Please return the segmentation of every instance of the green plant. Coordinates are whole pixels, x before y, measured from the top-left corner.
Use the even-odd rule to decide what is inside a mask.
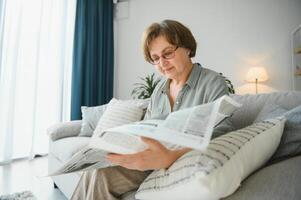
[[[231,81],[221,73],[219,73],[225,80],[226,83],[228,87],[228,92],[231,94],[235,94],[234,86],[233,85]]]
[[[132,90],[131,95],[135,100],[135,98],[139,99],[143,99],[150,98],[156,86],[159,82],[162,79],[158,78],[155,78],[155,74],[153,72],[151,75],[147,75],[145,78],[139,77],[139,79],[143,82],[139,83],[135,83],[134,86],[136,87]]]

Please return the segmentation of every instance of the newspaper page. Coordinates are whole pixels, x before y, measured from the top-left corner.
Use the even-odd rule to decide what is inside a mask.
[[[215,126],[217,126],[223,120],[231,115],[241,105],[226,95],[211,103],[204,104],[190,108],[183,109],[172,113],[164,120],[150,120],[142,121],[113,128],[106,130],[101,136],[113,134],[124,134],[147,137],[171,144],[183,147],[186,147],[198,150],[204,150],[208,146]]]
[[[70,173],[80,171],[92,169],[103,168],[108,167],[113,165],[107,161],[106,162],[105,155],[108,153],[99,149],[94,149],[87,146],[72,156],[73,157],[58,169],[56,171],[52,172],[49,173],[48,176],[55,176],[57,175]]]
[[[123,154],[127,154],[136,153],[147,149],[147,145],[142,141],[140,136],[147,137],[158,140],[169,149],[173,149],[181,147],[186,147],[198,150],[204,150],[209,144],[214,128],[226,118],[232,115],[235,110],[241,106],[240,104],[236,102],[228,96],[225,95],[214,102],[180,110],[172,113],[164,120],[145,120],[108,129],[100,133],[94,134],[88,146],[74,155],[66,164],[56,171],[50,174],[50,176],[85,170],[108,167],[112,165],[105,159],[105,155],[109,152]]]
[[[53,176],[75,172],[80,171],[86,171],[91,169],[95,169],[109,167],[113,165],[105,159],[106,153],[110,152],[122,154],[129,154],[136,153],[142,151],[147,148],[147,145],[141,140],[140,136],[131,135],[127,133],[126,129],[121,129],[126,132],[123,134],[116,132],[111,132],[108,134],[101,134],[103,135],[97,134],[93,135],[91,139],[89,144],[81,150],[72,156],[70,160],[54,172],[50,172],[48,176]],[[144,125],[139,126],[139,130],[143,130],[142,126],[146,126]]]

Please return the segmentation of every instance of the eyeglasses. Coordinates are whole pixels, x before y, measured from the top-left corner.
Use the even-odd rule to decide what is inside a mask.
[[[160,59],[161,57],[167,60],[174,58],[175,54],[175,52],[178,48],[178,46],[174,49],[169,49],[164,52],[163,52],[161,56],[156,56],[152,57],[150,63],[153,65],[158,65],[160,63]]]

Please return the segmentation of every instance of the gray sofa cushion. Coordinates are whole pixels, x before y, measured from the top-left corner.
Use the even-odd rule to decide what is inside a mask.
[[[260,112],[255,120],[255,122],[266,119],[273,118],[280,116],[284,116],[287,120],[286,121],[285,126],[281,140],[281,141],[277,150],[273,156],[270,160],[268,164],[274,163],[292,157],[296,156],[301,154],[301,105],[288,111],[280,106],[269,102],[266,103]]]
[[[212,139],[217,138],[215,137],[219,137],[229,132],[234,131],[234,127],[232,122],[230,118],[231,117],[229,117],[225,119],[219,124],[215,127],[213,132],[212,135]]]
[[[291,91],[287,92],[279,92],[262,94],[252,95],[231,95],[234,99],[235,100],[240,103],[244,105],[236,111],[231,118],[231,120],[233,124],[235,130],[240,129],[249,125],[253,123],[253,122],[256,118],[258,114],[261,110],[266,102],[271,102],[280,106],[285,109],[289,110],[297,106],[301,105],[301,92],[294,91]]]
[[[278,148],[273,156],[270,161],[270,163],[277,162],[297,155],[301,155],[301,105],[284,114],[285,118],[287,119],[286,121],[284,130],[282,138]],[[301,165],[300,168],[301,170]]]
[[[232,195],[223,200],[282,200],[286,199],[293,200],[301,200],[301,169],[300,171],[301,164],[301,155],[269,166],[258,171],[251,176],[243,182],[241,187]]]
[[[285,113],[287,112],[287,110],[276,104],[270,102],[266,102],[264,106],[257,116],[254,122],[259,122],[263,120],[275,118],[281,116]]]
[[[82,124],[79,136],[83,136],[90,137],[93,135],[93,132],[95,129],[99,120],[105,111],[107,106],[107,104],[104,105],[92,107],[83,106],[81,107],[82,117]]]

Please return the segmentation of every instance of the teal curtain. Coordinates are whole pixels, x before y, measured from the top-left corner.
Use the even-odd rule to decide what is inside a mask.
[[[71,108],[71,120],[81,119],[81,106],[94,106],[106,103],[113,97],[113,69],[114,65],[113,32],[113,0],[78,0],[77,2],[75,28],[73,58],[72,81]]]

